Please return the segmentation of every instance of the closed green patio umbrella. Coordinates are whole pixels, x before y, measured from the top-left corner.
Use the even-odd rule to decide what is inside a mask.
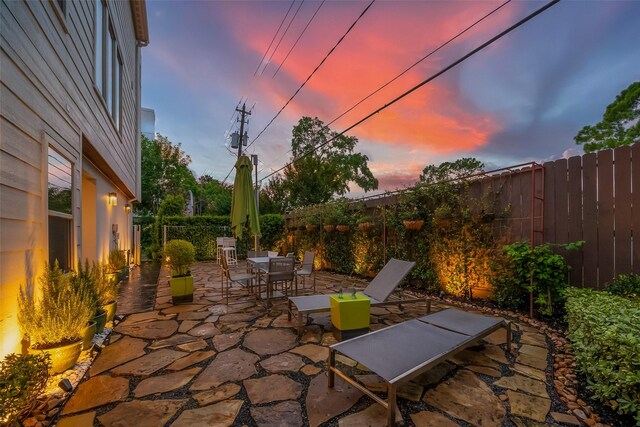
[[[238,238],[242,237],[245,226],[249,229],[250,235],[255,236],[260,236],[260,229],[258,215],[256,208],[254,188],[253,188],[251,175],[252,165],[250,160],[247,156],[241,155],[236,162],[236,173],[233,190],[231,216],[231,224],[233,235]]]

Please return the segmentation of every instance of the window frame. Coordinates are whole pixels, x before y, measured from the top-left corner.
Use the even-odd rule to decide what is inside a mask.
[[[96,19],[94,19],[95,32],[94,43],[94,67],[93,86],[119,136],[122,134],[122,108],[124,65],[114,24],[111,18],[107,3],[103,0],[95,0],[96,10]],[[102,8],[101,13],[102,21],[98,29],[98,8]],[[98,48],[101,54],[99,65],[98,63]],[[98,68],[100,68],[100,76],[98,76]],[[96,83],[100,80],[100,86]]]
[[[73,241],[74,237],[74,178],[74,163],[52,146],[50,144],[47,148],[47,177],[46,181],[47,191],[46,205],[47,211],[47,232],[48,260],[51,264],[50,254],[51,256],[51,246],[50,242],[51,232],[50,217],[54,217],[63,219],[67,221],[68,229],[68,237],[67,235],[68,246],[66,250],[69,265],[64,265],[60,267],[64,270],[73,269],[73,262],[74,245]],[[65,160],[69,165],[69,176],[70,182],[69,187],[71,199],[70,200],[70,209],[71,213],[68,213],[50,209],[50,203],[48,195],[48,191],[50,183],[49,176],[49,172],[51,165],[48,157],[52,151],[59,157]]]

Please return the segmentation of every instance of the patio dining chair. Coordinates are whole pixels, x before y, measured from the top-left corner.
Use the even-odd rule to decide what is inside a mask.
[[[224,298],[224,290],[226,286],[226,302],[228,305],[229,299],[229,289],[231,283],[236,283],[244,287],[251,289],[254,277],[254,274],[245,272],[239,272],[234,269],[229,267],[228,262],[226,256],[223,255],[221,259],[221,266],[223,278],[222,287],[222,295]]]
[[[275,251],[268,251],[267,254],[268,257],[271,258],[277,257],[279,254],[279,252]]]
[[[226,259],[228,265],[238,265],[237,259],[236,244],[237,242],[235,238],[231,238],[223,237],[223,244],[222,251],[223,255]]]
[[[273,258],[269,260],[269,265],[267,273],[263,275],[260,280],[260,284],[264,284],[266,288],[266,294],[267,306],[270,306],[270,298],[281,296],[277,292],[277,286],[280,285],[280,291],[285,297],[295,280],[294,259],[284,257],[286,258]]]
[[[298,277],[302,277],[302,289],[304,290],[306,287],[306,278],[313,275],[313,292],[316,293],[316,277],[314,267],[315,253],[312,251],[305,251],[302,263],[300,267],[296,271],[296,296],[299,288],[297,287],[298,281]]]

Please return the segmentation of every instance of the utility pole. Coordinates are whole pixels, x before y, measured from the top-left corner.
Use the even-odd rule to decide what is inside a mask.
[[[246,110],[245,104],[243,103],[242,109],[235,108],[237,109],[235,110],[241,113],[240,124],[241,122],[240,128],[240,132],[238,148],[238,159],[242,154],[242,147],[243,145],[244,133],[245,115],[251,115],[251,112],[247,111]]]

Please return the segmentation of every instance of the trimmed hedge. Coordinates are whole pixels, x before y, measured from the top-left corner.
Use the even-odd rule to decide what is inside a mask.
[[[587,289],[568,288],[566,292],[567,299],[566,304],[568,327],[567,334],[572,343],[578,370],[585,375],[588,381],[588,388],[598,400],[608,403],[621,414],[632,414],[640,426],[640,303],[606,293]]]

